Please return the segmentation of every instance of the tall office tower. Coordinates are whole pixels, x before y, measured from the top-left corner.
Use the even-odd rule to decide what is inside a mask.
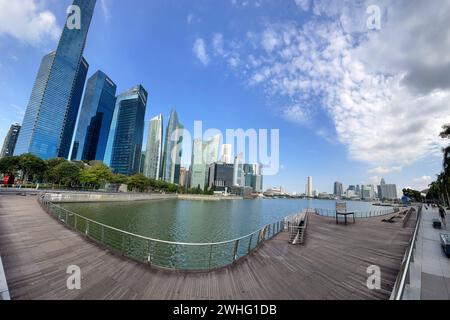
[[[81,99],[89,65],[83,57],[83,53],[89,28],[97,0],[76,0],[72,3],[80,8],[80,28],[70,28],[65,24],[58,46],[56,51],[43,57],[24,118],[14,155],[20,155],[26,153],[31,153],[44,159],[59,157],[68,158]]]
[[[203,146],[202,139],[198,138],[193,140],[193,146],[191,164],[191,188],[199,188],[203,190],[205,186],[205,182],[207,174],[206,173],[207,169],[204,162],[203,151]]]
[[[380,185],[378,187],[378,198],[382,200],[393,200],[398,199],[397,190],[397,186],[394,184],[386,184],[385,180],[381,179]]]
[[[187,169],[183,167],[181,167],[180,170],[180,176],[179,185],[182,187],[187,187],[188,185],[188,177],[189,173]]]
[[[106,74],[99,70],[88,80],[79,118],[71,155],[71,160],[94,160],[103,161],[107,143],[116,100],[115,96],[117,87],[111,79]]]
[[[232,145],[230,144],[223,144],[221,150],[221,162],[228,164],[231,164],[232,162]]]
[[[11,125],[11,126],[5,139],[4,142],[0,155],[0,159],[13,156],[19,133],[20,133],[21,127],[18,123]]]
[[[159,115],[151,119],[149,128],[145,160],[144,169],[144,175],[149,178],[156,180],[160,180],[161,164],[162,159],[163,139],[163,117],[161,113]]]
[[[144,122],[148,93],[140,84],[118,96],[112,121],[106,150],[105,154],[104,163],[110,167],[113,172],[126,175],[132,175],[139,172],[142,152],[142,148],[144,129]]]
[[[335,182],[334,185],[334,196],[337,197],[342,197],[342,196],[344,193],[343,188],[343,184],[339,182]]]
[[[208,186],[216,191],[228,192],[231,187],[233,187],[234,171],[233,164],[215,163],[209,165],[208,172],[209,170],[209,181]]]
[[[242,156],[242,154],[240,154],[235,157],[234,163],[233,178],[233,186],[241,186],[241,187],[245,186],[244,166]]]
[[[184,127],[179,121],[178,115],[175,109],[173,109],[170,116],[169,121],[167,128],[163,153],[162,170],[162,174],[161,175],[163,180],[170,183],[179,184],[180,173],[182,152],[183,134]]]
[[[313,179],[312,177],[308,177],[307,180],[306,188],[306,192],[305,193],[307,197],[313,197],[314,194],[313,189]]]
[[[203,149],[204,163],[208,166],[213,163],[214,163],[218,162],[219,158],[220,140],[221,136],[219,135],[215,135],[209,140],[204,142],[203,145]]]

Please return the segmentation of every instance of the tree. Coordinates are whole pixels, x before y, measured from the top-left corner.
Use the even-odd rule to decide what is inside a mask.
[[[149,179],[142,174],[137,174],[130,177],[128,183],[128,188],[130,191],[147,192],[149,188],[150,184],[150,183]]]
[[[450,146],[445,147],[443,150],[444,155],[443,160],[443,189],[445,197],[446,203],[450,206],[449,188],[450,182]],[[440,137],[444,139],[450,139],[450,124],[448,124],[443,126],[443,130],[440,134]]]
[[[412,199],[416,202],[422,202],[423,200],[423,196],[422,198],[421,192],[415,190],[409,189],[403,189],[403,192],[404,196],[408,197],[408,198]]]
[[[66,159],[62,158],[54,158],[46,161],[47,166],[47,170],[45,176],[45,180],[48,182],[53,183],[57,183],[57,178],[55,175],[55,170],[54,172],[55,167],[63,163],[69,162]]]
[[[44,177],[47,170],[47,166],[46,162],[39,158],[31,154],[24,154],[19,157],[18,168],[22,171],[23,175],[23,182],[27,182],[30,176],[32,176],[35,181],[37,176]]]
[[[113,175],[110,169],[106,165],[101,164],[90,168],[83,168],[80,173],[80,183],[89,185],[95,188],[98,188],[105,185],[107,182],[111,182],[113,179]]]
[[[70,162],[62,162],[52,169],[52,175],[55,179],[55,183],[66,186],[73,186],[79,183],[80,179],[80,174],[82,169],[80,165]]]
[[[16,173],[19,169],[19,158],[17,157],[8,157],[0,159],[0,173],[11,176],[15,175]]]
[[[122,174],[113,174],[112,178],[110,182],[116,184],[120,184],[120,185],[128,183],[129,177],[126,176]]]

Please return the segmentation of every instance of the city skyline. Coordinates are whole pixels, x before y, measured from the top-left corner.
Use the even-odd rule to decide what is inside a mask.
[[[109,3],[110,21],[100,5],[89,34],[89,45],[86,49],[85,57],[90,63],[92,72],[99,69],[112,76],[121,92],[132,83],[141,83],[153,93],[151,106],[147,113],[148,118],[160,112],[167,115],[169,108],[175,106],[188,130],[195,120],[204,120],[205,126],[218,128],[279,127],[281,131],[281,172],[276,176],[266,178],[266,187],[273,185],[284,185],[290,192],[301,191],[304,177],[310,175],[314,176],[314,182],[319,190],[332,191],[332,181],[343,180],[361,184],[370,184],[384,176],[402,186],[421,189],[431,182],[440,165],[440,158],[431,156],[420,160],[419,152],[408,164],[396,163],[387,165],[380,161],[373,164],[365,161],[351,159],[352,149],[340,141],[339,135],[335,136],[333,124],[324,129],[314,123],[310,128],[274,117],[263,109],[258,109],[255,105],[263,105],[270,108],[265,98],[255,86],[246,91],[227,66],[222,67],[217,65],[221,57],[219,51],[215,55],[213,49],[220,49],[220,44],[224,44],[223,55],[228,54],[228,62],[232,63],[234,56],[227,52],[227,39],[232,39],[237,35],[227,30],[222,30],[216,25],[217,34],[212,37],[204,31],[205,25],[195,19],[194,9],[188,5],[176,6],[172,4],[164,6],[155,3],[154,8],[164,12],[175,8],[179,16],[176,20],[176,26],[188,26],[187,31],[179,36],[182,40],[175,41],[173,34],[163,32],[159,37],[168,37],[166,42],[162,42],[162,53],[146,54],[142,71],[131,64],[131,52],[118,58],[118,56],[108,57],[99,46],[98,42],[110,50],[115,47],[113,42],[105,43],[108,38],[125,36],[117,29],[121,23],[115,24],[118,12],[123,10],[124,19],[129,19],[129,10],[122,8],[123,2]],[[36,76],[37,62],[48,51],[46,47],[54,48],[57,36],[47,35],[47,45],[27,44],[27,52],[20,48],[15,37],[0,40],[11,45],[7,52],[2,53],[2,61],[11,61],[10,66],[23,76],[25,80],[1,77],[0,81],[7,81],[14,92],[24,92],[14,96],[2,95],[2,105],[22,106],[16,114],[1,114],[10,118],[8,122],[2,121],[3,127],[7,128],[14,122],[21,122],[32,85],[32,78]],[[175,66],[160,62],[165,60],[161,57],[168,54],[167,48],[178,44],[183,50],[176,55],[167,55],[171,58],[181,57],[184,65],[193,75],[193,86],[200,88],[208,81],[209,93],[201,94],[202,90],[192,98],[181,89],[180,80],[186,81],[186,77],[175,81]],[[248,9],[228,4],[221,4],[232,16],[239,15],[253,17],[251,10],[257,10],[270,18],[268,6],[266,2],[260,9]],[[62,1],[47,8],[56,16],[55,26],[62,26],[64,15],[60,15],[71,1]],[[229,94],[236,95],[236,99],[228,97],[222,103],[218,101],[224,97],[215,85],[219,82],[225,84]],[[291,121],[302,115],[302,110],[295,107],[286,107],[286,116],[291,114]],[[171,80],[170,86],[164,82],[148,76],[146,71],[160,75],[165,73]],[[267,32],[267,40],[274,39],[274,47],[266,46],[267,51],[280,50],[285,46],[276,42],[277,38]],[[298,8],[294,15],[299,15],[305,25],[312,15],[310,11],[304,12]],[[241,111],[242,103],[248,105],[250,117],[233,117]],[[119,72],[115,65],[118,61],[127,65],[132,72]],[[22,66],[16,66],[12,55],[21,60],[30,59]],[[257,28],[258,24],[251,18],[245,29]],[[321,159],[321,154],[333,154],[333,160]],[[225,75],[214,81],[211,80],[211,74],[217,79],[217,73]],[[201,56],[202,46],[204,50],[203,61],[195,59]],[[376,145],[375,141],[366,140],[367,145]],[[255,33],[270,31],[262,27]],[[179,90],[177,98],[169,92]],[[152,16],[157,23],[165,24],[155,16]],[[437,137],[432,141],[436,146],[439,142]],[[295,140],[289,136],[297,137],[297,144],[293,144]],[[4,128],[0,135],[4,137],[6,133]],[[325,116],[324,123],[329,123],[329,119]],[[150,39],[159,35],[151,33]],[[361,145],[357,150],[365,151]],[[289,4],[293,9],[296,4]],[[313,157],[318,160],[308,161]],[[192,13],[194,18],[188,19]],[[372,138],[377,139],[378,133]],[[398,9],[395,5],[392,10]]]

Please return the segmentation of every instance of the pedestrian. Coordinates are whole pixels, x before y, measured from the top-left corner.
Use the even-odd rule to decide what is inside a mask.
[[[444,208],[442,207],[440,207],[439,210],[440,217],[444,226],[446,226],[446,212]]]

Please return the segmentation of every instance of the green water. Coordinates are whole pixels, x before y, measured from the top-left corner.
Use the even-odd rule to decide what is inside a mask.
[[[86,218],[111,227],[149,238],[180,243],[200,243],[204,245],[197,246],[167,243],[129,235],[89,222],[82,218],[68,215],[64,211],[60,212],[58,218],[66,219],[68,225],[111,248],[133,258],[159,267],[188,270],[206,270],[225,266],[246,255],[258,245],[262,239],[266,239],[281,229],[280,221],[285,217],[297,213],[305,208],[318,208],[332,211],[335,207],[335,201],[307,200],[281,200],[197,201],[169,200],[159,201],[110,203],[66,204],[61,206]],[[389,210],[373,207],[370,203],[352,202],[347,205],[350,210],[365,212],[372,210]],[[205,244],[230,240],[243,237],[239,241],[213,245]],[[261,233],[260,229],[270,224],[270,232]]]

